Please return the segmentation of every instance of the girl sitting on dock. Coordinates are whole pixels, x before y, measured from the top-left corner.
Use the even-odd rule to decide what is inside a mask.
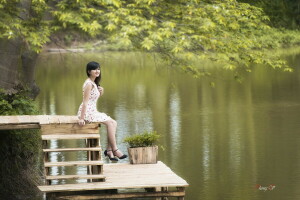
[[[99,122],[107,126],[107,136],[108,140],[107,145],[107,150],[104,151],[104,155],[108,157],[112,161],[118,161],[117,158],[122,159],[128,157],[120,151],[117,147],[115,134],[116,135],[117,122],[109,116],[103,113],[97,111],[97,101],[99,97],[103,95],[104,91],[103,87],[100,86],[101,77],[100,64],[96,62],[92,61],[87,64],[86,68],[86,72],[88,77],[83,85],[83,101],[80,106],[78,112],[79,121],[79,125],[83,126],[87,121],[87,123],[94,122]]]

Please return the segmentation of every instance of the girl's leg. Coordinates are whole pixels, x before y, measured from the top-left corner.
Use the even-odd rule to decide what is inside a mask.
[[[119,149],[117,148],[116,139],[116,134],[117,122],[115,120],[111,119],[110,120],[102,122],[102,123],[106,125],[107,129],[107,136],[108,140],[107,145],[107,150],[113,150],[107,152],[110,156],[117,155],[115,156],[120,157],[124,154],[120,151],[116,151],[115,150]],[[114,150],[115,152],[113,152]]]

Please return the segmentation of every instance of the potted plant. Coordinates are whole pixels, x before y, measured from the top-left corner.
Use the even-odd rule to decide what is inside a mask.
[[[160,135],[155,132],[157,131],[149,131],[151,132],[146,131],[146,132],[140,134],[136,134],[125,138],[123,141],[129,145],[128,151],[130,163],[133,164],[153,164],[157,163],[158,150],[158,146],[156,144],[160,136]]]

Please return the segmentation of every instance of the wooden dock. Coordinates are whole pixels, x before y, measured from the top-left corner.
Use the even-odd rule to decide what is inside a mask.
[[[134,165],[125,163],[119,164],[104,164],[104,173],[106,177],[105,182],[82,183],[74,184],[54,185],[40,186],[38,187],[41,191],[52,195],[59,199],[110,199],[132,198],[137,197],[178,197],[182,200],[185,195],[185,189],[188,185],[187,182],[178,176],[168,167],[163,162],[159,162],[156,164],[148,164]],[[94,191],[112,190],[113,189],[126,189],[126,192],[113,194],[93,194]],[[76,192],[81,192],[83,191],[90,191],[89,194],[76,194]],[[142,189],[145,191],[131,192],[130,189]],[[65,194],[72,192],[75,194],[69,195]],[[171,191],[172,188],[177,189]]]
[[[164,163],[133,165],[128,163],[116,164],[103,164],[101,154],[102,150],[100,144],[99,124],[94,123],[83,126],[78,125],[76,116],[56,116],[43,115],[29,116],[24,115],[22,116],[0,116],[0,130],[13,129],[41,129],[41,138],[43,142],[45,185],[37,187],[46,194],[46,199],[79,199],[83,200],[88,199],[126,199],[131,198],[154,197],[157,199],[164,199],[167,197],[176,197],[181,200],[185,197],[185,188],[189,185],[186,181],[178,176],[168,167]],[[52,152],[69,152],[71,151],[86,151],[87,155],[87,160],[58,162],[53,162],[49,161],[49,154]],[[51,167],[57,166],[67,167],[72,166],[87,166],[87,174],[83,175],[64,175],[50,176]],[[70,148],[63,148],[49,149],[48,140],[70,140],[68,139],[85,140],[86,147],[78,148],[74,147]],[[86,179],[87,183],[52,185],[52,180],[66,180],[68,179]]]

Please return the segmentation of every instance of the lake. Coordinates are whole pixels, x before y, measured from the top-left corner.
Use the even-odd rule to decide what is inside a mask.
[[[155,130],[162,135],[160,139],[159,159],[190,184],[186,192],[186,200],[291,200],[300,199],[300,49],[284,50],[282,54],[295,69],[293,73],[283,72],[272,70],[264,66],[256,66],[251,73],[244,74],[242,84],[233,79],[233,72],[218,70],[211,63],[203,62],[203,68],[207,68],[215,72],[214,76],[196,79],[178,70],[167,67],[158,59],[148,54],[133,52],[70,53],[66,54],[41,54],[37,65],[36,80],[41,90],[37,100],[38,105],[43,114],[75,115],[82,100],[82,85],[86,78],[85,67],[86,63],[93,60],[101,63],[102,82],[105,92],[98,102],[98,108],[118,121],[117,140],[120,149],[125,153],[127,146],[122,142],[125,136],[149,130]],[[73,160],[85,158],[86,154],[64,153],[52,153],[50,159],[54,161]],[[81,142],[71,140],[63,143],[56,141],[51,142],[51,147],[65,147],[84,146]],[[61,168],[54,168],[51,173],[85,173],[86,167],[65,170]],[[101,143],[104,150],[106,146],[106,131],[103,125],[101,129]],[[119,162],[129,162],[125,159]]]

